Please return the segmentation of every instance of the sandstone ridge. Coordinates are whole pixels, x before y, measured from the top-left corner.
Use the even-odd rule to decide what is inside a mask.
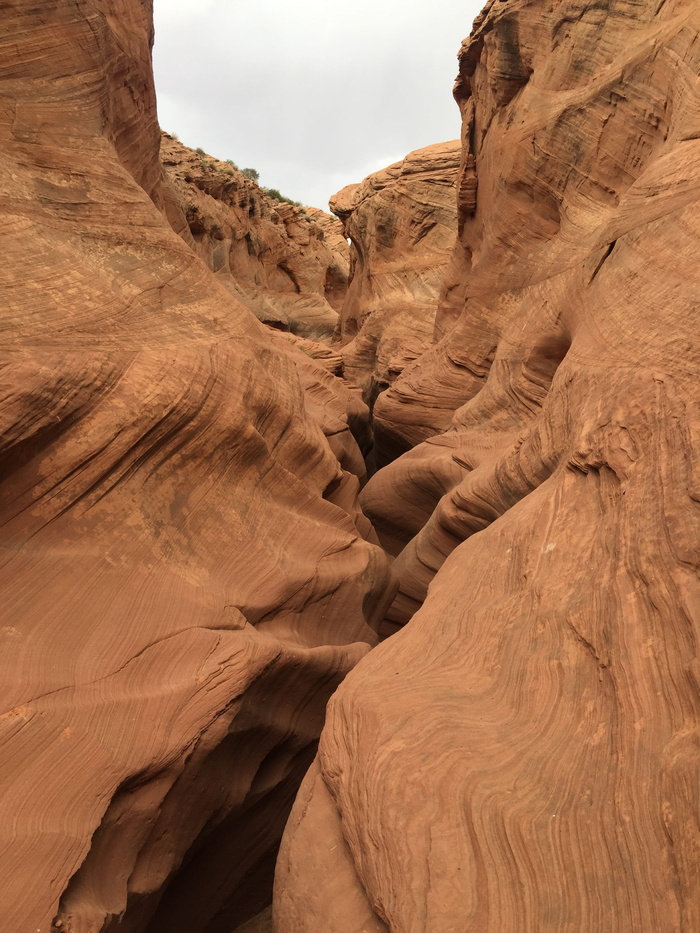
[[[189,149],[167,133],[162,133],[161,158],[165,172],[166,212],[173,227],[239,300],[263,321],[304,336],[330,338],[338,325],[338,313],[347,288],[349,256],[348,246],[338,220],[320,210],[273,198],[254,181],[228,163]]]
[[[402,161],[371,175],[360,184],[348,186],[331,198],[330,208],[343,222],[344,232],[351,241],[351,282],[340,312],[340,329],[344,374],[349,381],[361,387],[370,402],[400,374],[407,363],[415,359],[432,343],[437,304],[456,233],[456,185],[460,156],[459,140],[423,148],[411,153]],[[382,437],[377,440],[381,455]]]

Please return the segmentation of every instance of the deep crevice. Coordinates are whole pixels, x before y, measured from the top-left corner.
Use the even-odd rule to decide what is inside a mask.
[[[589,285],[596,278],[605,262],[611,255],[617,243],[617,238],[609,243],[593,272],[589,281]]]

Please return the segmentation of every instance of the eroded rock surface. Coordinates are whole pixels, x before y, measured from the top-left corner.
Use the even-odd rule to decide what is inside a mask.
[[[330,207],[343,221],[345,233],[351,240],[351,282],[340,313],[340,329],[343,346],[344,375],[353,383],[361,387],[370,402],[397,377],[407,363],[417,358],[432,342],[438,299],[456,235],[456,186],[460,157],[459,140],[423,148],[411,153],[402,161],[371,175],[360,184],[346,187],[331,199]]]
[[[242,303],[260,319],[303,336],[330,338],[338,324],[338,315],[347,287],[349,264],[349,248],[337,219],[315,208],[306,208],[270,197],[257,184],[228,163],[193,151],[168,134],[162,133],[161,156],[166,175],[166,210],[173,227]]]
[[[456,406],[450,430],[422,443],[371,479],[363,500],[395,554],[402,592],[391,614],[396,623],[411,622],[362,661],[333,697],[315,774],[309,776],[290,820],[278,871],[276,922],[279,933],[381,931],[407,933],[692,933],[700,928],[698,619],[700,376],[697,301],[700,290],[700,11],[682,0],[612,0],[606,3],[508,1],[489,4],[462,49],[456,93],[464,118],[459,241],[454,260],[461,263],[466,306],[436,322],[444,335],[381,399],[428,413],[437,395],[449,400],[433,421],[438,430]],[[303,853],[323,851],[323,876],[342,880],[325,890]]]
[[[0,562],[2,681],[0,785],[0,927],[13,933],[94,933],[101,930],[227,933],[264,907],[277,841],[299,782],[313,754],[328,695],[371,643],[389,584],[388,565],[356,503],[364,463],[349,428],[359,404],[328,372],[280,336],[273,344],[269,333],[166,222],[149,46],[152,36],[150,4],[124,0],[77,0],[69,4],[11,3],[0,12],[2,211],[0,438]]]

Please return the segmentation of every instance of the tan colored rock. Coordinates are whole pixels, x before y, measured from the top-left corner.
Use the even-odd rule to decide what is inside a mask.
[[[460,194],[460,245],[467,302],[462,318],[443,322],[445,337],[401,382],[428,409],[421,385],[437,393],[459,369],[452,354],[461,351],[464,401],[449,430],[406,454],[371,480],[364,500],[397,550],[402,592],[393,619],[410,623],[360,663],[332,699],[318,757],[324,792],[291,820],[278,869],[277,933],[350,933],[363,928],[367,907],[393,933],[693,933],[700,928],[700,735],[697,464],[700,429],[700,348],[696,313],[700,281],[700,12],[696,4],[653,0],[547,4],[509,1],[490,3],[462,50],[457,96],[463,111],[465,149]],[[341,837],[332,855],[346,884],[319,896],[318,873],[305,870],[303,854]]]
[[[402,161],[371,175],[360,184],[348,186],[331,199],[330,208],[343,221],[345,233],[351,240],[351,282],[341,311],[340,330],[343,346],[344,374],[349,381],[363,388],[366,398],[371,401],[394,380],[408,362],[417,358],[432,341],[438,298],[456,234],[456,186],[460,156],[459,140],[427,147],[411,153]]]
[[[330,338],[338,324],[338,313],[348,285],[349,249],[338,220],[315,208],[307,208],[272,198],[255,182],[227,163],[189,149],[167,133],[162,133],[161,156],[166,175],[167,215],[173,227],[242,303],[263,321],[310,338]]]
[[[149,931],[228,933],[264,907],[276,845],[298,784],[313,755],[327,696],[376,637],[373,630],[390,586],[389,568],[356,504],[363,462],[349,428],[358,401],[320,365],[264,328],[166,222],[149,45],[153,33],[149,5],[129,0],[76,0],[68,5],[18,1],[0,10],[2,215],[0,435],[0,703],[0,927],[10,933]]]

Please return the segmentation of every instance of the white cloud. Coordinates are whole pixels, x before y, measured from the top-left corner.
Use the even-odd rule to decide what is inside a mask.
[[[199,0],[195,3],[191,0],[156,0],[156,15],[163,24],[179,26],[184,23],[200,20],[203,13],[208,14],[219,5],[220,0]]]
[[[353,4],[333,5],[320,0],[155,0],[156,42],[154,52],[161,124],[190,145],[259,169],[262,183],[304,202],[323,207],[339,187],[363,179],[369,165],[379,169],[384,153],[396,153],[388,161],[395,161],[412,149],[459,136],[459,112],[450,94],[457,69],[456,53],[480,6],[479,0],[446,0],[430,8],[421,0],[354,0]]]

